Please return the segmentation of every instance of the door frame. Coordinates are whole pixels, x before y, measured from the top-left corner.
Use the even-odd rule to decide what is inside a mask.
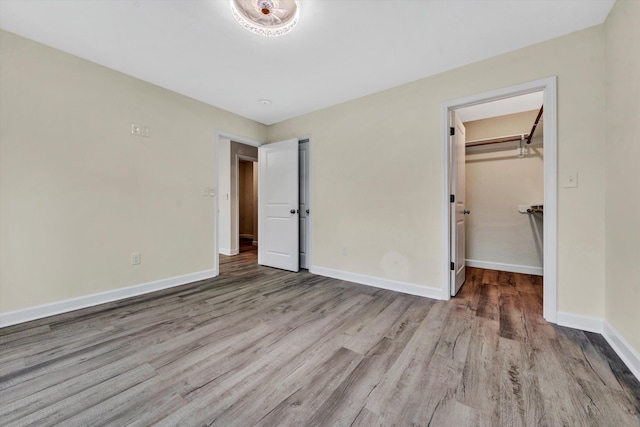
[[[313,200],[312,171],[312,147],[313,147],[311,134],[298,138],[299,143],[305,141],[308,143],[307,149],[308,163],[307,173],[308,197],[308,208],[310,212],[307,216],[307,224],[308,232],[306,237],[307,241],[306,256],[308,260],[307,263],[307,271],[311,272],[312,265],[313,231],[312,233],[313,225]]]
[[[543,166],[544,170],[544,202],[543,283],[543,316],[548,322],[557,323],[557,184],[558,180],[557,167],[558,148],[557,143],[557,75],[545,78],[444,102],[441,109],[442,185],[442,249],[441,262],[443,270],[442,277],[442,299],[449,301],[451,285],[450,262],[451,245],[450,186],[450,159],[451,153],[449,145],[449,112],[461,108],[534,92],[543,91],[543,103],[545,111],[543,132],[544,148]]]
[[[218,165],[219,160],[218,158],[219,148],[222,139],[226,139],[248,145],[258,147],[265,143],[223,131],[216,131],[214,143],[214,162],[215,168],[214,189],[214,200],[215,204],[214,213],[215,220],[214,235],[214,277],[219,274],[219,235],[219,220],[220,214],[219,210],[220,202],[219,190],[220,172]]]
[[[454,267],[450,272],[450,295],[454,297],[464,284],[466,275],[466,255],[462,262],[458,263],[457,257],[459,248],[458,247],[457,233],[458,229],[456,225],[458,220],[459,205],[461,198],[463,202],[462,209],[466,209],[466,195],[460,196],[459,191],[459,185],[458,181],[461,177],[460,170],[462,170],[462,174],[466,175],[466,168],[463,161],[460,162],[458,145],[460,136],[458,129],[458,122],[464,131],[463,134],[466,135],[465,127],[462,121],[454,110],[449,110],[450,115],[449,120],[449,127],[455,130],[454,134],[449,136],[449,145],[451,152],[451,156],[449,164],[452,171],[450,175],[450,185],[449,194],[454,195],[454,201],[450,202],[451,230],[455,230],[456,235],[450,238],[450,261]],[[464,224],[464,228],[466,231],[466,219],[463,211],[461,219]],[[458,287],[458,277],[462,275],[462,281]],[[463,245],[466,249],[466,236]],[[467,157],[464,151],[462,157]],[[465,147],[461,147],[463,151]],[[458,167],[462,164],[461,168]]]
[[[215,220],[214,233],[214,273],[213,277],[219,275],[219,208],[220,204],[219,187],[219,179],[218,154],[220,150],[219,146],[222,138],[252,146],[258,147],[266,143],[255,140],[223,131],[215,131],[214,148],[214,163],[215,167],[214,188],[214,201],[215,205],[214,212]],[[298,141],[309,140],[309,169],[308,169],[310,213],[309,220],[308,251],[307,256],[309,260],[309,273],[313,267],[313,220],[314,216],[313,205],[313,194],[314,190],[313,181],[313,152],[312,135],[308,134],[297,138]]]

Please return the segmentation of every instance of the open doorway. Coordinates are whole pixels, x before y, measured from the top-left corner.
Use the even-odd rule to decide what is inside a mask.
[[[239,155],[238,164],[238,171],[237,175],[238,183],[237,187],[238,199],[237,205],[238,209],[238,248],[240,253],[244,252],[255,251],[258,243],[258,162]]]
[[[502,271],[543,276],[544,181],[543,92],[527,94],[456,110],[465,128],[465,202],[467,211],[465,233],[465,266]]]
[[[279,143],[263,144],[240,137],[218,133],[216,144],[217,172],[216,177],[216,198],[217,206],[215,248],[215,260],[216,270],[220,273],[220,265],[260,264],[270,266],[267,262],[261,262],[257,249],[261,243],[266,247],[282,245],[282,235],[278,233],[265,233],[265,228],[261,226],[260,192],[262,187],[269,194],[277,194],[281,190],[268,192],[267,187],[259,183],[270,182],[268,170],[264,166],[277,164],[282,166],[280,161],[275,163],[261,160],[261,151],[267,152]],[[295,254],[301,268],[308,269],[311,264],[311,219],[310,138],[294,139],[294,154],[295,164],[290,165],[295,179],[286,180],[295,183],[296,203],[286,209],[293,208],[296,228],[300,235],[300,240],[296,232],[295,245]]]
[[[223,255],[230,256],[239,254],[241,216],[240,212],[241,198],[243,203],[242,215],[243,228],[250,230],[247,234],[251,234],[253,244],[253,236],[257,234],[257,226],[254,233],[253,217],[246,221],[246,217],[252,215],[251,211],[247,213],[255,204],[253,200],[258,197],[254,194],[253,171],[253,163],[258,161],[257,155],[258,147],[228,139],[220,138],[218,146],[218,232],[218,252]],[[245,181],[248,173],[250,176],[249,181]],[[257,223],[257,213],[254,221]]]
[[[545,79],[443,103],[443,142],[445,149],[443,155],[445,191],[446,203],[443,207],[444,239],[443,255],[447,268],[446,280],[443,289],[443,296],[446,300],[457,291],[459,279],[464,280],[464,264],[468,255],[464,251],[466,231],[460,224],[473,210],[466,206],[465,187],[459,188],[458,182],[465,182],[464,172],[461,179],[458,174],[465,171],[465,163],[460,161],[460,157],[465,155],[466,149],[467,131],[458,116],[466,108],[501,100],[542,92],[542,104],[544,104],[544,126],[541,133],[544,143],[544,156],[540,148],[536,148],[537,152],[528,144],[524,151],[531,151],[533,156],[540,155],[543,165],[543,187],[542,202],[536,201],[539,197],[532,193],[528,195],[522,194],[523,200],[514,202],[513,196],[511,202],[511,214],[529,223],[528,230],[531,234],[533,249],[532,258],[538,257],[543,276],[543,314],[545,319],[555,323],[557,314],[557,256],[556,252],[557,232],[557,187],[556,94],[556,78],[552,77]],[[462,148],[456,149],[456,138],[454,134],[461,127],[463,138]],[[514,262],[496,262],[492,266],[502,265],[503,269],[513,270],[513,266],[521,265]],[[519,176],[517,172],[520,168],[515,164],[515,172],[509,173],[505,179],[516,182]],[[515,143],[519,161],[523,143],[521,136]],[[544,226],[542,226],[540,215],[536,210],[544,210]],[[476,138],[476,143],[486,143],[489,138]],[[487,155],[494,161],[500,154]],[[482,155],[475,154],[476,159],[482,159]],[[533,163],[540,159],[528,158]],[[535,262],[528,267],[536,268]],[[500,192],[500,188],[493,191]]]

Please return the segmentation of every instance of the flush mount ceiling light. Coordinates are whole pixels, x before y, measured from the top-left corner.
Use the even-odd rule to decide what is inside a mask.
[[[257,34],[272,37],[279,36],[285,34],[295,27],[298,21],[299,9],[298,4],[298,0],[230,0],[231,8],[233,14],[236,20],[245,28]]]

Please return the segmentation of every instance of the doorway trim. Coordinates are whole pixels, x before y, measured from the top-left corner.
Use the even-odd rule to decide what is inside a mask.
[[[314,218],[313,191],[312,179],[313,175],[313,150],[312,135],[308,134],[298,138],[299,144],[304,141],[308,141],[308,169],[307,171],[308,199],[310,213],[307,217],[308,225],[307,246],[306,250],[308,260],[307,265],[307,271],[312,273],[313,263],[312,264],[313,258],[312,254],[313,250],[313,216]]]
[[[220,139],[226,139],[251,146],[260,147],[266,143],[219,130],[215,132],[214,149],[215,172],[214,183],[214,200],[215,204],[214,213],[215,218],[214,239],[214,277],[219,274],[219,218],[220,214],[219,209],[219,192],[219,179],[220,171],[218,165],[218,154],[220,150]],[[309,197],[311,214],[309,218],[308,254],[309,262],[309,272],[313,267],[313,193],[314,189],[313,182],[313,152],[312,135],[308,134],[297,138],[298,141],[309,140]]]
[[[441,109],[442,185],[442,262],[442,299],[450,300],[450,251],[451,247],[450,234],[451,226],[449,197],[450,193],[450,161],[451,151],[449,144],[449,112],[457,109],[539,91],[543,91],[544,119],[543,137],[544,143],[544,204],[543,281],[543,316],[548,322],[557,323],[557,179],[557,75],[546,78],[444,102]]]
[[[221,139],[226,139],[248,145],[258,147],[265,143],[222,131],[215,131],[214,150],[214,162],[215,167],[214,190],[215,197],[214,198],[215,203],[214,214],[215,218],[214,237],[214,266],[215,276],[219,275],[219,239],[220,235],[219,231],[220,203],[219,188],[220,176],[219,160],[218,156],[220,148]]]

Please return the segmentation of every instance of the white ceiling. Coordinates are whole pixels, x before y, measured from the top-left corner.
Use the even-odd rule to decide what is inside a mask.
[[[282,37],[268,38],[256,35],[240,27],[231,16],[229,0],[0,0],[0,28],[34,40],[265,124],[270,124],[369,94],[602,23],[616,0],[300,0],[300,22],[294,30]],[[266,97],[273,102],[266,106],[258,101]]]

